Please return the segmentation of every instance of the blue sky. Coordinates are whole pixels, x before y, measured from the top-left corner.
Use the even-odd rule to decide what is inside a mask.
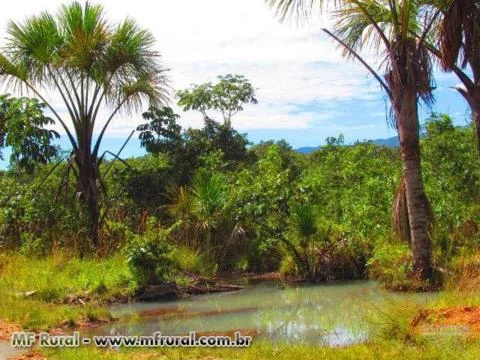
[[[157,40],[157,49],[161,52],[163,65],[169,69],[172,89],[183,89],[191,84],[215,80],[216,75],[232,73],[245,75],[257,89],[259,104],[247,106],[244,112],[235,117],[233,125],[255,142],[271,139],[285,139],[294,147],[320,145],[329,136],[343,134],[348,142],[358,140],[384,138],[396,135],[395,131],[388,127],[385,114],[385,103],[380,88],[359,64],[348,62],[342,58],[338,49],[321,31],[321,27],[329,27],[330,23],[326,15],[298,26],[290,24],[281,24],[262,0],[179,0],[173,1],[127,0],[103,0],[98,2],[103,4],[109,18],[115,21],[130,16],[152,32]],[[432,110],[449,114],[459,123],[465,123],[467,107],[462,97],[450,88],[460,83],[453,75],[436,72],[436,102]],[[20,21],[28,14],[34,14],[46,9],[54,10],[65,1],[53,0],[17,0],[2,7],[0,15],[0,46],[4,45],[5,29],[8,20]],[[140,113],[116,118],[106,135],[105,148],[116,152],[132,129],[142,122]],[[195,113],[183,113],[176,107],[181,116],[181,126],[201,127],[202,117]],[[122,156],[127,157],[142,154],[138,140],[132,139]],[[50,100],[65,116],[59,97],[50,93]],[[431,110],[422,108],[420,117],[425,118]],[[106,108],[101,117],[106,119],[108,112]],[[176,103],[172,97],[172,107]]]

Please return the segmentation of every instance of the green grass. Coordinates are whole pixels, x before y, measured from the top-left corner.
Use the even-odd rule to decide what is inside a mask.
[[[331,348],[301,345],[277,345],[265,342],[254,343],[251,348],[239,349],[216,349],[194,348],[172,349],[142,350],[123,350],[118,352],[110,350],[101,350],[90,348],[51,350],[43,352],[49,360],[61,359],[63,360],[98,359],[127,360],[157,359],[180,360],[186,359],[205,360],[285,360],[299,359],[304,360],[333,359],[407,359],[411,360],[422,359],[443,360],[460,359],[464,360],[477,359],[480,352],[480,342],[469,339],[444,339],[429,342],[421,346],[406,345],[398,341],[381,341],[341,348]]]
[[[130,295],[134,290],[136,285],[124,259],[118,256],[100,260],[85,260],[59,255],[45,259],[33,259],[18,255],[4,253],[0,255],[0,317],[8,320],[17,322],[26,329],[33,330],[43,330],[67,324],[72,325],[80,320],[88,320],[92,321],[109,318],[108,313],[99,306],[94,306],[90,304],[101,304],[111,299],[122,298]],[[65,304],[68,299],[84,298],[86,306]],[[29,296],[24,296],[28,292],[35,292]]]

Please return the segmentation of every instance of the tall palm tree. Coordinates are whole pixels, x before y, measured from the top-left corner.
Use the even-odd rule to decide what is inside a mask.
[[[480,151],[480,2],[471,0],[431,0],[430,2],[443,13],[438,28],[437,36],[438,42],[438,47],[430,45],[430,50],[439,58],[443,70],[455,73],[462,83],[464,87],[458,87],[456,88],[465,99],[472,111],[475,126],[476,130],[478,150]],[[470,68],[472,75],[471,77],[466,70],[467,66]]]
[[[431,24],[424,24],[420,22],[424,1],[406,0],[338,0],[333,2],[336,9],[333,14],[335,20],[334,31],[323,30],[343,47],[345,57],[357,59],[375,78],[386,93],[391,103],[394,122],[399,134],[406,194],[415,275],[422,279],[431,279],[432,274],[430,238],[428,230],[428,200],[425,194],[421,168],[418,107],[419,99],[430,105],[432,101],[432,71],[431,60],[424,40]],[[316,5],[325,6],[328,1],[302,0],[266,0],[283,16],[289,15],[300,16],[308,15]],[[383,72],[383,77],[358,53],[366,48],[374,50],[382,59],[379,69]]]
[[[159,54],[153,50],[154,39],[150,32],[140,28],[133,20],[127,19],[117,24],[110,23],[105,18],[102,6],[74,2],[60,8],[57,14],[43,12],[37,16],[31,16],[21,23],[10,22],[7,29],[9,37],[0,54],[0,79],[13,89],[31,93],[45,103],[67,135],[72,147],[72,155],[69,162],[77,176],[77,194],[83,202],[89,218],[89,229],[93,247],[98,244],[100,215],[99,197],[102,188],[99,166],[104,156],[99,154],[100,146],[107,127],[120,111],[129,112],[139,109],[145,99],[153,105],[161,105],[167,98],[165,72],[159,64]],[[100,113],[105,108],[109,111],[94,143],[94,133]],[[59,108],[47,100],[52,97],[60,99],[67,113],[62,115]]]

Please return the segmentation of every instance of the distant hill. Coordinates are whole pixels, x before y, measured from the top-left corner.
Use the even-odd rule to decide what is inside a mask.
[[[376,145],[394,148],[395,147],[399,147],[400,145],[398,136],[395,136],[390,138],[384,139],[379,139],[368,141]]]
[[[384,139],[368,140],[367,142],[380,146],[383,146],[392,148],[399,147],[399,141],[398,136],[395,136],[390,138]],[[318,150],[323,146],[315,146],[307,147],[309,146],[305,147],[301,147],[296,149],[297,152],[308,154]]]
[[[321,149],[321,146],[316,146],[318,147],[302,147],[295,149],[298,152],[308,154],[318,150]]]

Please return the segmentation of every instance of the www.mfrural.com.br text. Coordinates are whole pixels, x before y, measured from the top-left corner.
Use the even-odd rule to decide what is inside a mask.
[[[14,347],[30,347],[36,345],[40,347],[58,348],[63,347],[79,347],[83,345],[93,345],[100,348],[121,347],[148,347],[146,348],[158,347],[250,347],[252,340],[252,336],[244,336],[239,332],[234,332],[233,337],[224,335],[205,335],[199,336],[193,331],[186,335],[178,335],[172,336],[162,335],[161,332],[156,332],[151,335],[135,336],[110,335],[86,337],[82,337],[79,332],[75,332],[70,335],[52,335],[48,333],[18,332],[14,333],[11,338],[11,345]]]

